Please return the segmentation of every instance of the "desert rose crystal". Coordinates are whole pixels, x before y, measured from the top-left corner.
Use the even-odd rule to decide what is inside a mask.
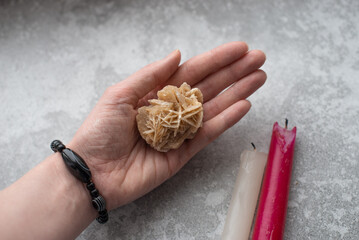
[[[158,99],[149,100],[150,105],[139,108],[136,118],[138,129],[143,139],[155,149],[162,152],[166,152],[171,149],[178,149],[185,140],[193,138],[198,129],[202,126],[203,112],[202,101],[203,103],[203,97],[201,91],[196,88],[191,89],[191,88],[187,83],[183,83],[179,88],[171,85],[165,87],[157,93]]]

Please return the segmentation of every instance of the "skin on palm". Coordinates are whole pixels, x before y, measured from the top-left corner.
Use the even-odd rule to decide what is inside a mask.
[[[108,88],[93,110],[75,135],[69,146],[85,159],[93,174],[93,180],[100,191],[107,201],[109,210],[130,202],[147,193],[175,174],[192,156],[241,119],[250,110],[250,103],[245,99],[258,89],[265,82],[266,76],[264,72],[258,69],[265,62],[265,55],[259,50],[248,51],[247,45],[242,42],[233,42],[221,46],[187,61],[179,66],[180,60],[180,52],[176,50],[164,59],[150,64],[121,82]],[[192,87],[198,88],[202,91],[204,98],[204,115],[203,126],[198,132],[194,139],[186,141],[179,149],[170,151],[166,153],[159,152],[148,146],[138,133],[135,120],[138,108],[147,104],[148,99],[155,98],[157,91],[167,85],[178,86],[187,81]],[[222,93],[227,86],[232,86]]]

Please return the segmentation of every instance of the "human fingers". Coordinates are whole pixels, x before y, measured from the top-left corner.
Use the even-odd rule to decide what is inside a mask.
[[[211,142],[215,139],[221,134],[240,120],[249,110],[251,106],[250,102],[246,100],[240,100],[223,111],[216,116],[209,120],[203,123],[203,127],[199,129],[194,139],[191,140],[184,143],[178,151],[185,155],[184,161],[186,161]]]
[[[219,93],[232,84],[237,81],[241,81],[241,78],[253,72],[259,68],[264,64],[265,60],[265,55],[262,51],[258,50],[253,50],[248,52],[241,58],[235,62],[229,65],[217,72],[209,76],[205,79],[194,86],[202,91],[205,102],[211,99],[219,94]]]
[[[222,45],[200,55],[194,57],[190,59],[181,65],[177,71],[166,84],[178,86],[185,82],[192,86],[199,82],[207,76],[232,63],[243,56],[248,50],[248,47],[246,43],[237,41],[238,42],[232,42]]]
[[[219,95],[207,102],[203,106],[204,116],[203,121],[206,121],[212,118],[236,102],[248,98],[252,94],[265,83],[266,77],[267,77],[265,72],[261,70],[257,70],[246,76],[237,82],[228,89]]]
[[[150,64],[146,66],[129,77],[118,84],[113,86],[114,91],[125,91],[129,94],[133,94],[135,98],[131,98],[135,105],[138,101],[151,91],[159,85],[160,85],[169,79],[178,68],[179,62],[180,64],[181,55],[179,50],[176,50],[163,59]]]

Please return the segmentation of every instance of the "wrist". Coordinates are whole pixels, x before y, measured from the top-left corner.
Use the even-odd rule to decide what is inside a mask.
[[[99,215],[96,219],[99,223],[106,223],[108,220],[108,213],[106,207],[106,201],[102,195],[100,194],[93,181],[91,172],[88,166],[84,160],[76,152],[65,146],[62,142],[58,140],[54,140],[51,144],[51,149],[55,152],[59,152],[69,172],[74,177],[82,183],[86,184],[86,188],[91,197],[91,202],[94,208],[98,211]]]
[[[69,211],[75,213],[80,218],[88,220],[88,222],[92,222],[97,216],[96,211],[92,206],[91,202],[91,198],[86,188],[86,186],[72,175],[67,168],[60,154],[59,153],[55,153],[43,162],[44,168],[50,169],[50,174],[52,175],[53,183],[54,187],[58,189],[57,193],[64,201],[66,209],[70,208]]]
[[[114,198],[111,198],[112,194],[111,187],[107,187],[109,185],[107,181],[107,173],[104,173],[99,166],[104,165],[98,163],[103,162],[99,159],[90,154],[90,153],[85,142],[74,138],[70,143],[66,144],[66,147],[69,148],[78,154],[84,161],[90,170],[92,177],[92,181],[95,185],[100,195],[102,195],[106,202],[107,209],[109,210],[114,209],[117,205],[114,207],[113,201],[110,201]],[[95,151],[102,151],[99,149]]]

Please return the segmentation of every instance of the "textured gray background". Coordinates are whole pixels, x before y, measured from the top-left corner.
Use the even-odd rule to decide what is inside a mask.
[[[359,64],[359,1],[287,1],[283,0],[265,1],[90,1],[63,1],[0,1],[0,189],[8,186],[51,153],[48,143],[55,138],[68,142],[108,85],[120,81],[144,65],[165,56],[176,48],[181,49],[184,60],[228,41],[241,40],[248,42],[251,49],[260,48],[267,54],[267,62],[263,68],[268,74],[267,84],[250,98],[254,107],[246,117],[196,156],[174,177],[146,196],[111,213],[109,223],[104,226],[94,223],[77,239],[218,239],[221,234],[239,164],[239,154],[253,141],[261,151],[268,151],[272,125],[276,121],[283,122],[285,117],[290,118],[290,126],[297,125],[298,131],[295,158],[285,234],[285,239],[359,239],[359,152],[359,86],[358,82]]]

